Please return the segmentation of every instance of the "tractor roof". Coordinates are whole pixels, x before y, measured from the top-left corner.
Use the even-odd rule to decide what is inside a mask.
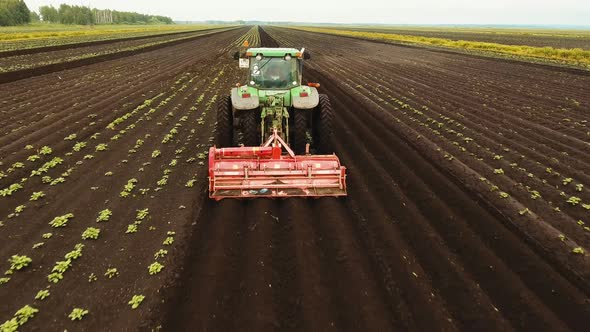
[[[300,50],[293,48],[249,48],[246,52],[252,54],[250,55],[254,56],[258,54],[262,54],[263,56],[272,57],[283,57],[288,54],[294,57],[296,56],[296,54],[300,52]]]

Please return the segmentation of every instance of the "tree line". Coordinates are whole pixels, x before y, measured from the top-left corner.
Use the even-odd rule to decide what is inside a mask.
[[[56,8],[52,6],[40,6],[39,11],[40,16],[33,11],[30,11],[23,0],[0,0],[0,26],[9,26],[25,24],[37,21],[41,19],[45,22],[54,23],[87,25],[100,24],[173,24],[172,18],[158,15],[149,15],[132,12],[126,12],[111,10],[104,10],[82,6],[62,4]]]
[[[8,26],[24,24],[31,22],[31,13],[26,5],[23,0],[0,0],[0,26]]]

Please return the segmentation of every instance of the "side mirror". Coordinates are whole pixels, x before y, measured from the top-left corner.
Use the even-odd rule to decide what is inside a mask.
[[[239,51],[237,51],[233,54],[234,60],[239,60],[240,56],[240,55]]]
[[[310,53],[308,52],[310,51],[304,51],[303,56],[304,60],[309,60],[311,57]]]

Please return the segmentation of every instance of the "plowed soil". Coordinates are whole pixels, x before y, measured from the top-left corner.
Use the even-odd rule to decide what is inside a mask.
[[[27,255],[33,261],[0,286],[0,321],[8,320],[26,303],[40,310],[21,330],[29,330],[302,331],[420,331],[585,331],[590,321],[590,266],[586,249],[590,249],[590,230],[585,229],[589,203],[590,130],[586,121],[590,103],[590,76],[585,72],[342,38],[275,27],[225,31],[175,45],[78,68],[28,78],[0,85],[0,190],[18,182],[23,187],[0,199],[0,269],[9,270],[11,255]],[[348,170],[348,198],[230,200],[215,202],[208,199],[204,153],[212,143],[216,100],[246,75],[230,56],[246,35],[259,34],[262,46],[305,46],[313,56],[305,65],[304,80],[321,83],[320,92],[329,95],[336,114],[334,150]],[[54,265],[78,243],[86,245],[57,284],[47,281]],[[58,155],[64,161],[37,177],[31,172]],[[53,228],[48,224],[54,217],[74,213],[66,227]],[[88,227],[101,228],[98,240],[81,240],[81,234]],[[89,310],[81,321],[71,321],[67,316],[75,307]],[[136,223],[137,232],[125,233],[146,207],[150,215]],[[146,297],[136,310],[127,303],[134,294]],[[49,286],[50,296],[44,300],[34,300],[38,291]],[[157,261],[165,267],[151,276],[147,267]],[[113,212],[108,221],[95,222],[103,209]],[[120,196],[131,179],[137,180],[127,197]],[[42,190],[45,196],[33,202],[30,196]],[[43,145],[53,148],[50,155],[40,155]],[[117,268],[117,276],[104,275],[108,268]],[[79,151],[73,149],[76,142],[87,142]],[[162,248],[168,251],[164,257],[153,256]]]

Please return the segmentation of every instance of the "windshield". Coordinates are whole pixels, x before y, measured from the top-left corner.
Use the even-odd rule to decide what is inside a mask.
[[[259,61],[254,57],[251,58],[250,73],[250,84],[260,88],[289,88],[299,84],[299,75],[297,59],[286,60],[283,58],[274,57],[276,58],[263,58]]]

